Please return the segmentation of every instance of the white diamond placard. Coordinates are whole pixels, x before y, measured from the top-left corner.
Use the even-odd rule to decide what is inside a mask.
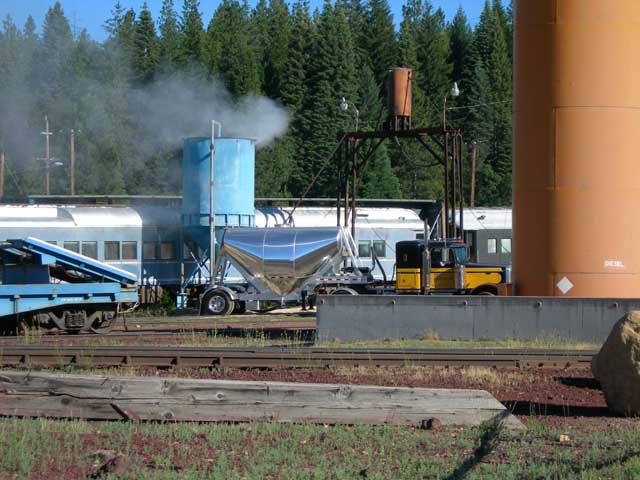
[[[572,289],[574,285],[573,284],[567,277],[563,277],[556,285],[558,289],[562,292],[563,295],[565,295]]]

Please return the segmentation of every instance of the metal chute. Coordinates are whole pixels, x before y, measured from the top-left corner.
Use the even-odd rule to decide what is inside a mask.
[[[340,227],[331,228],[287,228],[265,229],[248,228],[226,229],[220,251],[220,256],[226,258],[249,282],[262,291],[269,291],[279,296],[284,297],[301,288],[312,281],[314,277],[338,272],[345,257],[349,258],[355,267],[357,261],[354,255],[354,242],[347,230]]]

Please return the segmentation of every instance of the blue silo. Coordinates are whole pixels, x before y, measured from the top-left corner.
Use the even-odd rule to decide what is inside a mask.
[[[255,140],[244,138],[221,137],[214,140],[214,206],[216,238],[220,238],[223,227],[254,227],[254,183],[255,161]],[[209,222],[211,190],[210,185],[210,156],[211,138],[185,138],[183,152],[183,199],[182,210],[183,226],[188,237],[194,240],[203,251],[209,251]]]

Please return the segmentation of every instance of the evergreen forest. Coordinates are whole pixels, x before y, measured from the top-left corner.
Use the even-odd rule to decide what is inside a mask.
[[[104,24],[108,37],[102,42],[94,41],[85,30],[75,32],[59,2],[50,7],[41,27],[30,16],[24,25],[16,25],[10,16],[4,19],[0,31],[0,152],[5,154],[4,197],[17,199],[44,193],[45,115],[49,121],[51,194],[69,194],[69,159],[73,129],[76,155],[76,195],[175,195],[181,193],[181,137],[210,134],[212,118],[223,122],[223,134],[258,137],[256,164],[256,197],[295,197],[301,195],[334,150],[339,132],[354,129],[358,109],[358,129],[377,130],[386,118],[385,77],[389,67],[401,66],[413,68],[413,126],[442,126],[446,94],[446,123],[463,127],[466,199],[469,203],[472,152],[477,160],[475,205],[511,205],[512,119],[512,7],[500,0],[487,0],[480,18],[471,23],[461,8],[450,21],[428,0],[405,0],[401,19],[394,19],[387,0],[326,0],[321,8],[312,11],[306,0],[259,0],[253,9],[245,1],[222,0],[211,18],[203,18],[198,0],[164,0],[158,19],[141,0],[140,10],[126,9],[116,2]],[[441,167],[418,143],[400,140],[386,143],[373,155],[361,177],[360,193],[369,198],[439,199],[443,196]],[[307,196],[335,197],[335,168],[326,168]],[[460,95],[454,98],[449,94],[453,81],[458,83]],[[350,109],[340,109],[341,98],[348,100]]]

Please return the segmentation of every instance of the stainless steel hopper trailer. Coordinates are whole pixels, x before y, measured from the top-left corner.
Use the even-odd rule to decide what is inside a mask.
[[[216,264],[216,284],[204,291],[200,303],[200,314],[223,315],[247,311],[264,311],[293,303],[306,302],[308,298],[316,293],[352,294],[359,290],[368,289],[375,283],[372,273],[373,268],[363,267],[355,254],[355,243],[348,230],[340,227],[314,228],[291,228],[284,227],[267,229],[247,228],[230,228],[225,230]],[[234,267],[245,280],[239,283],[224,282],[230,267]]]

